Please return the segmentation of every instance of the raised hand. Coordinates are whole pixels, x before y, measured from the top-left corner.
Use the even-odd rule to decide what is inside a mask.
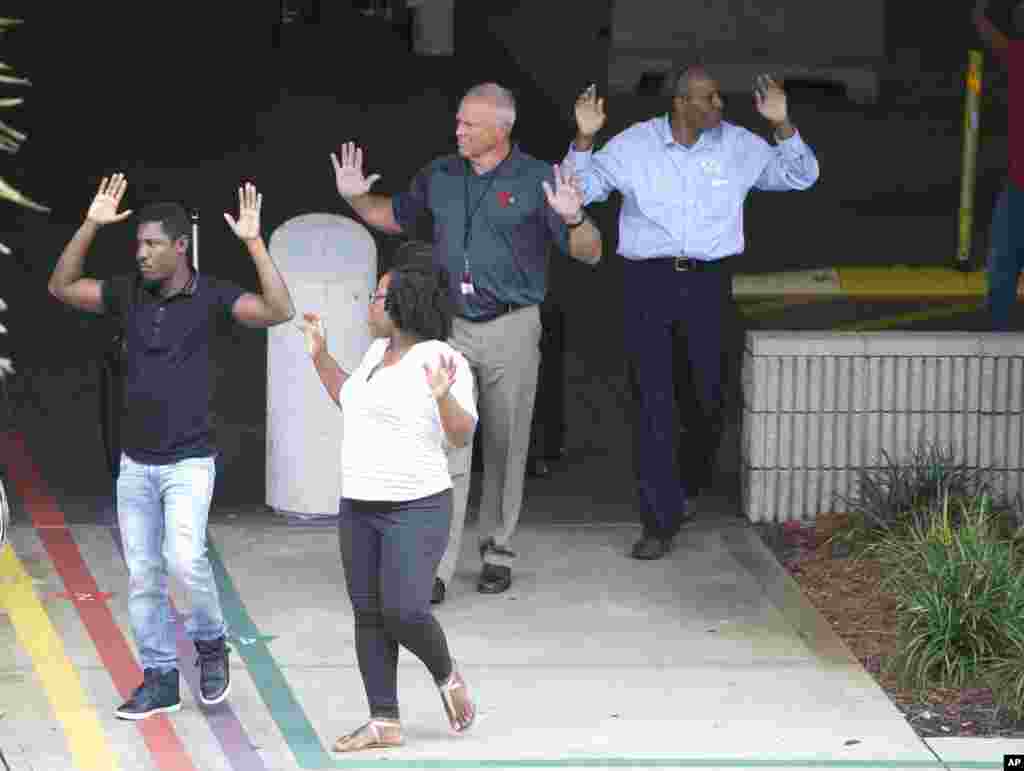
[[[88,210],[86,217],[89,221],[101,226],[116,222],[120,222],[132,214],[132,210],[128,210],[118,213],[118,209],[127,186],[126,176],[122,173],[116,173],[109,178],[105,177],[101,180],[98,191]]]
[[[251,241],[260,237],[260,211],[262,203],[262,194],[258,194],[255,187],[252,183],[245,183],[243,187],[239,187],[239,213],[237,221],[231,217],[230,213],[225,212],[224,217],[230,227],[238,238],[244,241]]]
[[[456,379],[456,368],[454,355],[446,358],[443,354],[439,358],[439,366],[434,370],[427,362],[423,365],[428,386],[435,400],[440,400],[448,394]]]
[[[556,213],[567,223],[577,223],[582,215],[583,195],[579,187],[577,178],[571,174],[571,170],[565,171],[557,163],[553,166],[555,186],[554,191],[546,180],[541,182],[549,204]]]
[[[604,125],[606,118],[604,107],[604,98],[596,98],[596,85],[593,84],[584,90],[575,102],[575,115],[578,132],[581,136],[594,137]]]
[[[348,199],[366,194],[381,175],[373,174],[368,178],[364,176],[362,150],[352,142],[346,142],[341,147],[341,160],[334,152],[330,155],[335,172],[337,190],[342,197]]]
[[[774,125],[783,124],[788,118],[786,95],[780,84],[769,76],[762,74],[757,77],[754,93],[756,106],[759,113]]]
[[[303,313],[303,321],[296,325],[304,332],[307,352],[314,361],[327,349],[325,328],[322,319],[318,314],[312,313]]]

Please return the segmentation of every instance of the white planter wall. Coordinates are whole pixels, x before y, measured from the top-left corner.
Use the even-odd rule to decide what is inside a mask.
[[[1021,492],[1024,472],[1024,335],[1014,333],[922,332],[897,331],[868,333],[748,332],[745,351],[742,462],[745,513],[754,522],[808,518],[820,512],[845,510],[835,495],[853,495],[858,469],[881,465],[883,449],[895,462],[906,460],[922,442],[936,442],[953,448],[971,467],[994,467],[1001,492],[1013,495]]]

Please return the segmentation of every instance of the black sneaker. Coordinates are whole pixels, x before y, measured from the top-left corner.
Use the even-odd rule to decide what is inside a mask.
[[[505,591],[511,586],[511,569],[506,566],[502,566],[484,563],[477,585],[478,592],[486,594],[497,594]]]
[[[118,718],[129,720],[140,720],[155,714],[179,711],[181,706],[179,690],[179,674],[177,668],[161,674],[157,669],[146,668],[144,672],[144,681],[135,691],[130,699],[118,708],[115,713]]]
[[[200,669],[200,698],[203,704],[214,705],[223,701],[227,696],[230,689],[230,676],[228,658],[229,649],[225,644],[224,636],[213,640],[205,641],[195,640],[195,646],[199,655],[196,663]]]

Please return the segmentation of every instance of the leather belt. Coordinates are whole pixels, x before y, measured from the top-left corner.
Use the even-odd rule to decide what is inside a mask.
[[[680,255],[664,258],[673,261],[675,270],[679,272],[686,272],[693,271],[697,272],[706,271],[712,271],[721,269],[728,264],[728,257],[711,260],[703,260]]]

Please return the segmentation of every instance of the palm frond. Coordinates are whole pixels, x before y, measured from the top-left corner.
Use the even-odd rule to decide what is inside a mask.
[[[0,199],[10,201],[24,207],[40,212],[50,212],[49,208],[30,199],[14,188],[0,177]]]
[[[11,126],[4,121],[0,121],[0,133],[17,142],[20,143],[24,142],[27,138],[27,134],[20,131]]]

